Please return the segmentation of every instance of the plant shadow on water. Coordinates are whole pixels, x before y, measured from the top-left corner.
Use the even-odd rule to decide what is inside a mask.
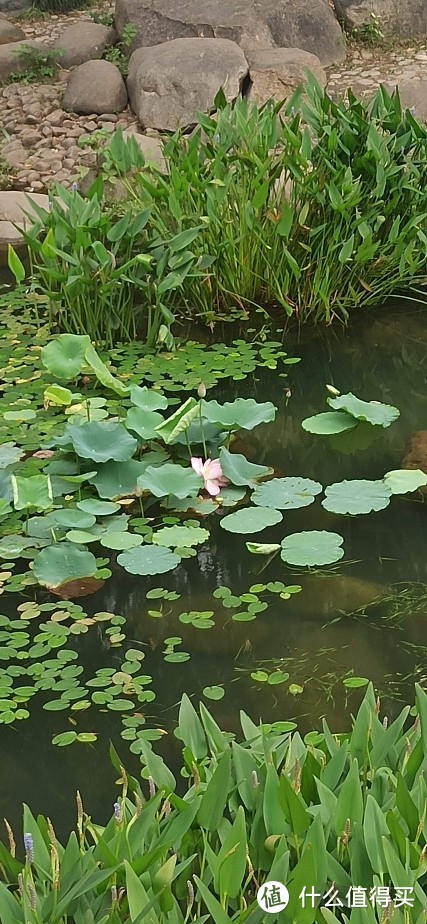
[[[152,675],[156,699],[141,708],[148,726],[171,732],[176,722],[176,705],[184,691],[200,700],[208,687],[209,708],[222,728],[237,732],[239,708],[243,708],[255,722],[297,721],[302,734],[319,727],[324,715],[337,731],[348,727],[348,711],[355,712],[368,678],[384,696],[384,708],[391,720],[411,698],[414,679],[422,679],[427,668],[427,654],[421,647],[427,603],[427,573],[424,544],[426,512],[421,495],[406,494],[370,517],[339,516],[324,509],[318,499],[309,507],[286,511],[283,524],[269,528],[266,542],[280,542],[285,530],[336,530],[344,539],[346,556],[339,564],[314,571],[285,565],[278,554],[271,557],[249,555],[241,538],[220,528],[213,513],[210,540],[173,572],[154,578],[133,577],[113,565],[113,576],[104,588],[83,601],[88,616],[104,611],[123,615],[126,643],[144,653],[143,669]],[[427,324],[426,313],[395,309],[384,316],[367,315],[339,337],[312,336],[293,346],[302,361],[286,380],[267,370],[259,370],[242,382],[218,386],[215,396],[224,401],[239,396],[271,399],[278,408],[276,420],[247,434],[241,451],[252,461],[274,467],[277,476],[301,476],[321,481],[325,486],[339,480],[383,478],[384,472],[400,468],[408,436],[422,428],[426,410],[424,361]],[[69,789],[81,789],[86,810],[103,822],[107,806],[114,801],[115,771],[106,769],[109,738],[123,754],[120,714],[110,711],[96,715],[97,742],[84,748],[51,748],[52,736],[74,725],[36,705],[31,721],[0,727],[3,783],[0,810],[12,823],[19,820],[22,800],[52,818],[60,836],[72,823]],[[323,438],[303,431],[301,421],[323,410],[326,383],[343,393],[354,389],[361,398],[397,405],[401,418],[388,429],[377,428],[376,439],[361,452],[348,436]],[[121,672],[123,650],[105,645],[99,628],[74,640],[80,664],[92,674],[105,667]],[[173,766],[178,743],[167,733],[155,745]],[[89,710],[82,727],[90,733],[93,719]],[[158,586],[173,594],[170,600],[155,591]],[[292,397],[284,393],[285,381],[292,388]],[[37,599],[43,602],[52,598],[40,592]]]

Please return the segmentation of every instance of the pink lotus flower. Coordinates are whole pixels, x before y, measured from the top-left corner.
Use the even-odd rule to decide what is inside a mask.
[[[226,485],[228,481],[224,476],[221,467],[219,459],[213,460],[207,459],[204,463],[201,458],[191,457],[191,466],[194,471],[204,479],[204,486],[207,492],[212,496],[218,495],[222,486]]]

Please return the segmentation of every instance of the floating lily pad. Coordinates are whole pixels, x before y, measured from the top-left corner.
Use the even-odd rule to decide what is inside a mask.
[[[120,510],[120,504],[106,501],[102,501],[95,498],[93,499],[87,499],[76,503],[76,507],[86,513],[96,516],[107,516]]]
[[[253,493],[251,499],[254,504],[265,507],[270,507],[276,509],[295,509],[307,506],[314,502],[315,496],[322,491],[322,485],[308,478],[290,477],[285,478],[275,478],[257,487]]]
[[[385,475],[383,480],[387,487],[391,490],[392,494],[403,494],[413,492],[427,485],[427,476],[422,470],[416,469],[414,470],[394,470],[389,472]]]
[[[105,463],[111,460],[118,461],[129,461],[137,449],[137,442],[129,433],[123,425],[112,421],[87,421],[82,424],[67,426],[66,435],[70,440],[77,455],[85,459],[90,459],[96,462]]]
[[[58,526],[69,529],[90,529],[96,523],[96,517],[92,514],[73,507],[56,510],[49,515],[49,525]]]
[[[23,454],[22,449],[13,442],[5,442],[0,447],[0,469],[4,469],[20,460]]]
[[[123,531],[109,531],[100,538],[100,544],[106,548],[116,550],[127,550],[141,545],[144,540],[142,536],[137,534]]]
[[[374,481],[364,480],[347,480],[325,487],[325,498],[322,502],[322,506],[328,511],[339,514],[348,515],[368,514],[373,511],[378,511],[388,506],[392,493],[391,488],[387,486],[383,480]]]
[[[64,582],[80,578],[91,577],[95,575],[97,568],[96,560],[91,552],[77,549],[72,543],[62,542],[42,550],[36,557],[34,561],[34,574],[40,584],[49,588],[59,588]]]
[[[36,411],[32,409],[27,408],[23,408],[16,411],[8,411],[3,414],[4,420],[12,422],[28,422],[36,418]]]
[[[344,551],[342,547],[343,537],[336,533],[324,531],[305,531],[288,535],[282,542],[281,558],[287,563],[293,565],[314,567],[334,563],[343,557]]]
[[[171,548],[178,547],[184,548],[194,546],[203,543],[209,539],[209,531],[201,527],[189,526],[178,526],[166,527],[162,528],[155,533],[152,540],[157,545],[166,546]]]
[[[327,399],[328,403],[332,408],[345,412],[358,420],[366,421],[375,426],[388,427],[400,416],[400,412],[396,407],[379,402],[373,401],[367,402],[360,399],[351,393]]]
[[[304,430],[313,434],[326,435],[333,435],[345,432],[345,431],[354,429],[357,425],[357,420],[352,416],[342,411],[328,412],[318,414],[310,417],[303,420],[301,425]]]
[[[135,386],[130,387],[130,399],[134,405],[146,411],[152,411],[163,410],[168,407],[168,399],[157,391],[153,389],[149,389],[145,387]]]
[[[216,685],[214,686],[208,686],[203,689],[203,695],[207,698],[211,700],[221,700],[225,694],[225,689],[221,686]]]
[[[268,423],[274,421],[276,413],[276,408],[271,402],[259,403],[252,398],[246,399],[238,398],[234,401],[221,404],[216,401],[203,401],[202,407],[203,416],[220,428],[226,430],[233,430],[242,429],[251,430],[263,423]]]
[[[52,341],[45,347],[41,350],[41,358],[44,365],[49,371],[59,378],[69,381],[77,377],[84,365],[85,355],[85,351],[90,344],[90,338],[86,335],[81,336],[69,334],[62,334],[61,336]]]
[[[191,467],[185,467],[172,463],[166,463],[159,467],[148,466],[144,474],[138,477],[138,487],[143,491],[148,491],[156,497],[164,497],[172,494],[180,499],[190,496],[195,496],[203,486],[203,479],[193,471]]]
[[[231,453],[226,449],[222,448],[219,454],[220,463],[224,476],[230,480],[235,485],[242,486],[240,485],[254,486],[260,479],[264,478],[274,471],[269,467],[252,463],[247,460],[243,454]]]
[[[152,575],[165,573],[177,567],[181,560],[179,556],[171,552],[170,549],[152,545],[145,546],[124,552],[118,556],[117,561],[127,572],[140,575]]]
[[[76,529],[76,530],[71,529],[66,534],[66,539],[71,542],[84,545],[88,543],[96,542],[100,542],[100,536],[96,533],[92,533],[88,531]]]
[[[240,534],[255,533],[259,532],[282,521],[282,514],[278,511],[271,508],[256,506],[258,507],[248,507],[226,516],[221,519],[221,527],[227,531]]]

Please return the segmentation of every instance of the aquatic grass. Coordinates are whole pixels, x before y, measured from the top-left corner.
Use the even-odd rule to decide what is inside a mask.
[[[427,211],[425,206],[427,183],[424,167],[427,151],[427,130],[401,105],[397,92],[390,96],[382,87],[370,102],[358,100],[349,92],[346,101],[332,101],[311,77],[305,97],[298,93],[282,108],[271,101],[259,109],[239,99],[233,107],[217,97],[217,119],[200,114],[197,126],[189,140],[179,132],[164,145],[169,175],[153,177],[141,171],[128,187],[136,202],[151,209],[151,221],[162,235],[201,222],[202,230],[192,249],[214,256],[213,269],[202,279],[186,281],[184,291],[188,314],[210,321],[235,305],[247,311],[251,306],[280,306],[300,321],[347,321],[352,309],[382,303],[390,294],[403,289],[416,290],[426,278]]]

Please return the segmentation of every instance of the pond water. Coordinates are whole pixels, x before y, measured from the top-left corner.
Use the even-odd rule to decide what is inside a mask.
[[[419,495],[396,496],[385,510],[362,517],[341,517],[324,511],[318,499],[311,507],[284,513],[284,521],[259,541],[279,542],[286,531],[326,528],[344,536],[345,556],[338,564],[313,573],[287,567],[278,555],[271,560],[247,553],[244,537],[211,526],[211,541],[173,572],[154,578],[133,577],[116,568],[102,590],[80,601],[89,615],[104,610],[125,616],[125,642],[145,652],[144,668],[152,677],[156,700],[142,707],[147,725],[173,731],[180,695],[186,691],[197,705],[205,686],[223,685],[225,696],[218,702],[204,701],[222,728],[236,732],[241,707],[256,721],[297,720],[301,733],[320,726],[324,716],[336,731],[347,729],[364,689],[350,690],[343,681],[354,676],[372,680],[383,699],[382,711],[391,719],[413,696],[413,682],[427,677],[425,626],[427,618],[426,507]],[[424,428],[427,417],[426,365],[427,345],[427,314],[406,306],[362,318],[347,333],[305,335],[301,342],[284,341],[288,354],[301,356],[301,364],[289,367],[286,379],[264,369],[243,381],[217,387],[211,396],[223,401],[239,396],[272,401],[279,408],[275,422],[248,433],[240,448],[250,460],[273,466],[280,475],[310,477],[326,485],[345,479],[381,478],[386,472],[400,467],[409,435]],[[115,797],[115,774],[108,759],[108,742],[112,738],[129,771],[138,773],[139,762],[120,736],[121,716],[95,707],[74,716],[79,731],[99,731],[97,743],[53,749],[52,736],[73,727],[64,713],[44,711],[34,700],[30,719],[0,729],[1,764],[0,815],[18,825],[21,801],[52,818],[60,836],[75,822],[73,794],[79,788],[86,809],[96,821],[105,821]],[[375,442],[363,449],[345,439],[316,437],[301,430],[302,419],[325,410],[326,383],[366,400],[379,400],[399,407],[400,419],[386,430],[378,427]],[[235,597],[247,593],[252,585],[274,582],[302,586],[302,592],[284,600],[276,590],[258,593],[269,606],[251,622],[232,621],[233,609],[211,594],[220,587],[229,587]],[[102,666],[119,669],[124,657],[120,648],[107,649],[97,628],[74,641],[80,662],[92,676]],[[214,627],[200,630],[178,620],[179,614],[191,611],[214,611]],[[179,664],[164,660],[164,639],[173,636],[183,640],[176,650],[189,652],[190,659]],[[267,674],[278,668],[290,675],[285,682],[275,685],[253,679],[250,674],[263,669]],[[178,744],[170,733],[154,745],[172,763]],[[148,591],[159,586],[180,596],[171,602],[145,598]],[[10,614],[20,600],[3,595],[3,612]]]

